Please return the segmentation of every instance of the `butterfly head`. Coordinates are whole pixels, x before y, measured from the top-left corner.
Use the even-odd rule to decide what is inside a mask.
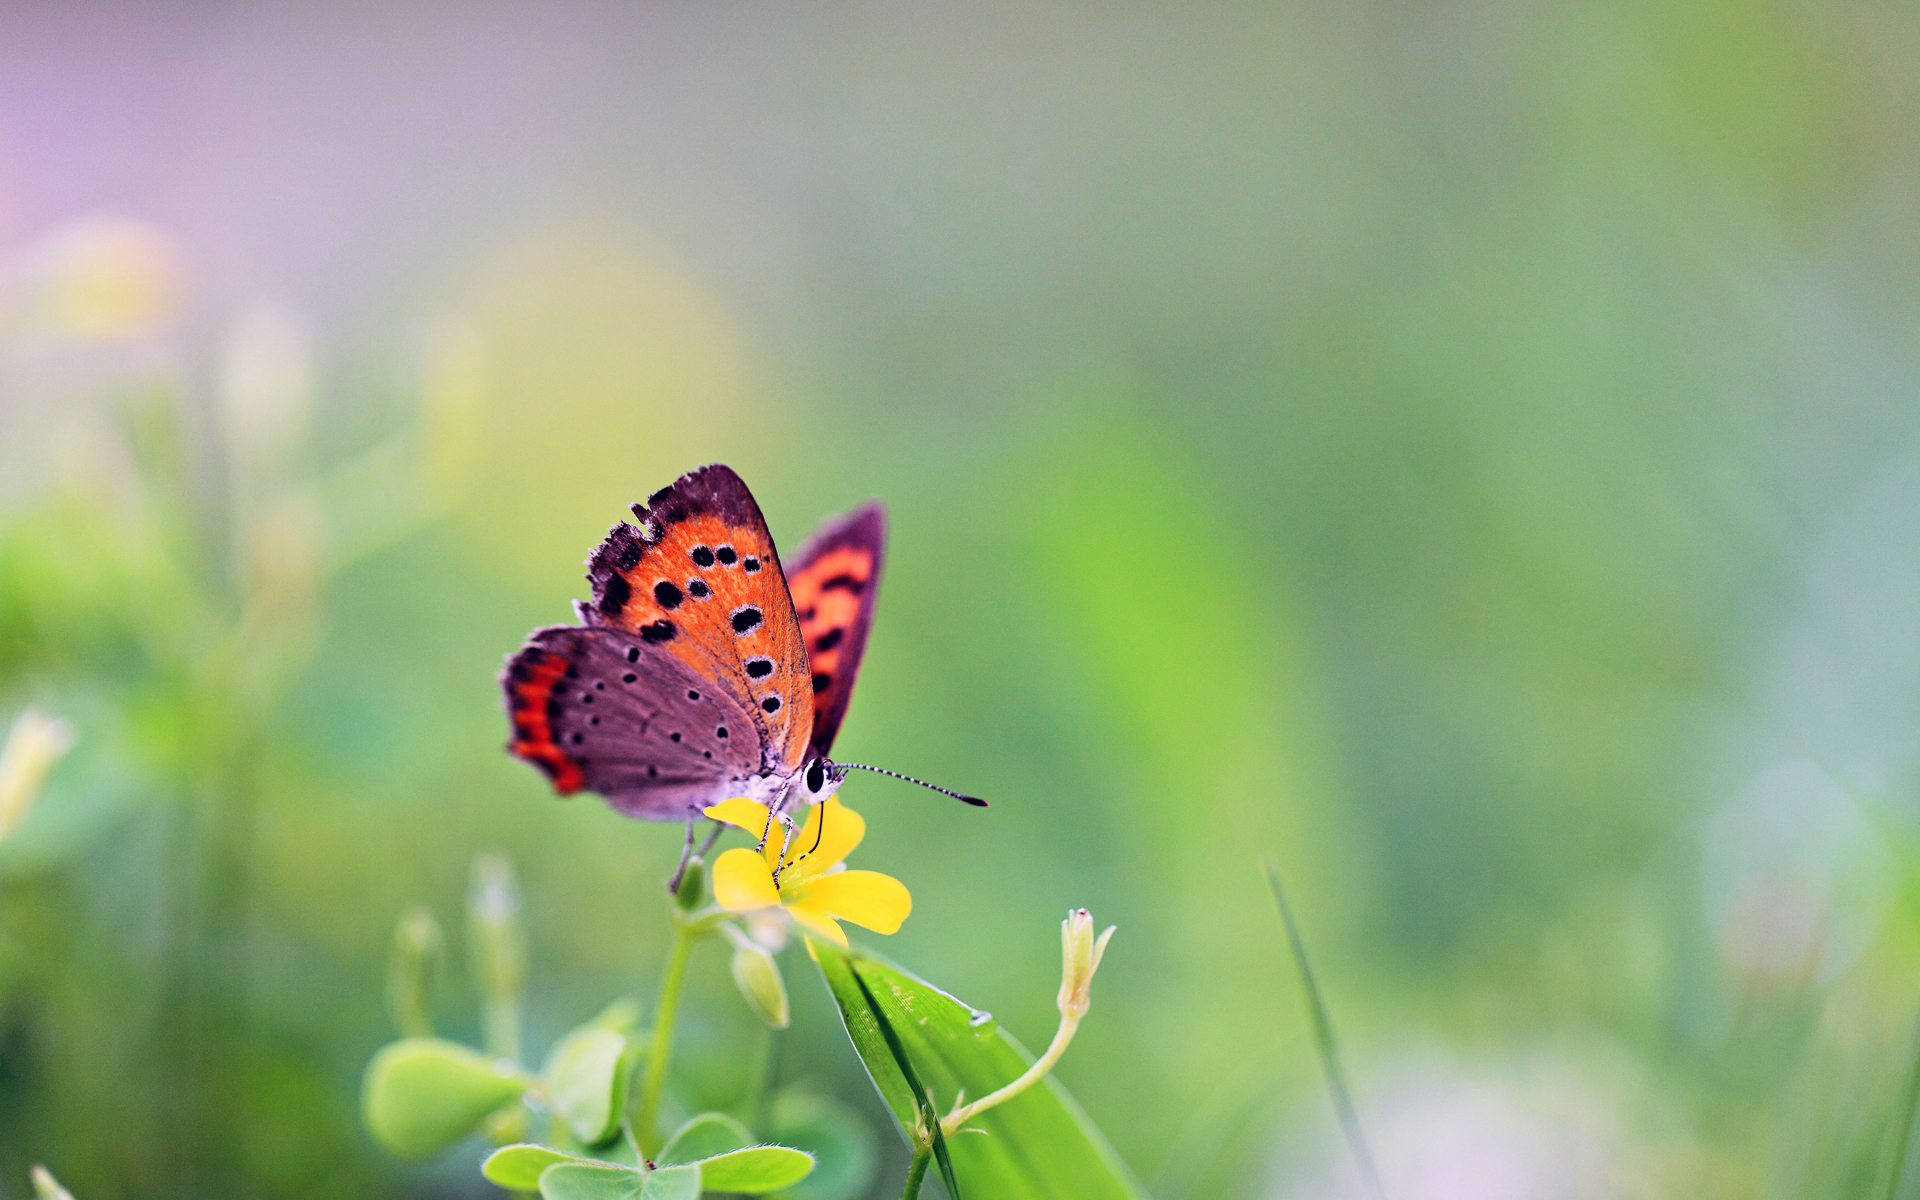
[[[819,756],[809,760],[788,793],[797,803],[794,807],[804,807],[823,802],[836,793],[846,776],[847,769]]]

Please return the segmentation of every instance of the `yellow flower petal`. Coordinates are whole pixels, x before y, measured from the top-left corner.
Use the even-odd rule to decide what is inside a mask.
[[[847,939],[843,931],[835,921],[818,913],[790,908],[786,910],[798,924],[808,931],[833,942],[843,949],[849,948]]]
[[[766,806],[744,798],[732,798],[704,809],[704,814],[711,819],[748,830],[757,840],[766,829],[769,811]]]
[[[841,804],[836,796],[811,808],[805,826],[794,838],[787,852],[786,863],[781,872],[783,881],[804,879],[817,875],[845,859],[864,839],[865,821],[857,813]]]
[[[903,884],[889,876],[873,871],[849,870],[804,881],[788,889],[784,907],[798,921],[804,913],[848,920],[879,933],[892,934],[912,911],[911,895]]]
[[[735,848],[724,852],[715,862],[712,877],[716,902],[731,911],[748,911],[780,904],[780,897],[765,860],[751,849]]]

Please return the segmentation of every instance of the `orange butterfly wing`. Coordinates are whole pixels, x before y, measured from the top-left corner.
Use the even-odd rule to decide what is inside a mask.
[[[787,583],[809,655],[814,713],[810,743],[813,755],[826,757],[846,711],[870,628],[884,554],[886,527],[884,507],[873,501],[822,527],[795,558]]]
[[[589,625],[608,625],[636,634],[646,644],[675,657],[695,673],[725,687],[755,721],[761,744],[763,774],[790,775],[801,768],[815,724],[815,700],[807,646],[775,547],[760,511],[744,482],[728,467],[716,463],[688,473],[633,508],[640,525],[617,523],[587,561],[594,600],[580,612]]]

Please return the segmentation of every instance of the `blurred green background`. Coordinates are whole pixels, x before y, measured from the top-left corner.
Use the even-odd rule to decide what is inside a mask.
[[[483,1195],[477,1147],[425,1168],[386,1161],[357,1127],[358,1072],[389,1031],[381,987],[395,917],[422,903],[455,935],[474,853],[509,851],[527,894],[535,1048],[623,993],[651,998],[678,831],[566,801],[506,754],[494,672],[531,626],[568,619],[584,556],[630,503],[702,461],[728,461],[753,485],[781,546],[870,495],[891,508],[891,556],[863,676],[837,751],[992,798],[984,813],[875,777],[845,789],[871,828],[858,862],[906,881],[916,912],[883,950],[1040,1045],[1053,1030],[1057,920],[1072,905],[1120,927],[1062,1077],[1158,1199],[1356,1197],[1255,855],[1278,855],[1344,1039],[1362,1114],[1395,1200],[1892,1195],[1920,976],[1920,266],[1920,16],[1910,4],[1683,1],[1538,5],[1459,3],[1187,7],[832,5],[0,6],[0,723],[32,704],[71,721],[79,742],[0,853],[0,1197],[25,1195],[27,1163],[44,1160],[81,1197]],[[691,1090],[725,1100],[753,1027],[716,950],[696,957],[683,1040]],[[782,1069],[883,1119],[810,966],[786,957],[797,1013]],[[441,1027],[477,1037],[469,993],[448,987]],[[876,1196],[896,1192],[905,1156],[890,1135]]]

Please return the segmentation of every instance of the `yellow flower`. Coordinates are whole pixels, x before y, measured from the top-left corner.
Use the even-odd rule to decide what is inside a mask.
[[[841,864],[864,837],[864,819],[832,797],[811,809],[805,826],[793,836],[783,861],[780,853],[783,830],[775,823],[763,849],[735,848],[724,852],[714,864],[712,875],[716,901],[727,910],[746,912],[778,906],[804,928],[845,948],[848,942],[836,919],[849,921],[879,933],[893,934],[911,911],[911,897],[902,883],[882,873],[844,869]],[[768,829],[769,809],[741,797],[705,809],[707,817],[743,828],[758,837]]]

